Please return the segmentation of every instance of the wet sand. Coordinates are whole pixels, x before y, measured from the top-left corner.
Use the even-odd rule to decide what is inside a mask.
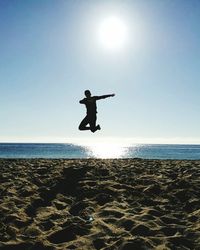
[[[181,249],[200,249],[200,161],[154,160],[129,159],[117,160],[101,160],[95,159],[73,160],[48,160],[44,159],[20,160],[6,160],[0,159],[0,249],[17,250],[31,250],[76,249],[80,250],[101,249],[107,250],[118,249],[124,250],[151,249]]]

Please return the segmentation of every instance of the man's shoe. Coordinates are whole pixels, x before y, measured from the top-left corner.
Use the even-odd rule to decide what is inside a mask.
[[[98,130],[102,130],[101,129],[100,125],[97,125],[96,129]]]

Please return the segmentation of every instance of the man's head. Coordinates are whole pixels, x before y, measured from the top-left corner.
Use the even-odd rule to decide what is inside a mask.
[[[89,90],[85,90],[85,92],[84,92],[86,97],[88,98],[91,97],[91,92]]]

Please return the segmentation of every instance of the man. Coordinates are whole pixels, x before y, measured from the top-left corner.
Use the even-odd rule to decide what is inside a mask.
[[[97,110],[96,101],[102,99],[104,99],[109,97],[113,97],[116,95],[114,94],[98,96],[91,96],[91,92],[88,90],[86,90],[85,93],[86,98],[83,99],[79,101],[80,104],[84,104],[86,105],[87,113],[86,117],[83,119],[79,126],[79,130],[90,130],[94,133],[96,131],[101,129],[99,124],[96,127],[96,123],[97,115],[96,117]],[[90,124],[89,125],[89,126],[86,125]]]

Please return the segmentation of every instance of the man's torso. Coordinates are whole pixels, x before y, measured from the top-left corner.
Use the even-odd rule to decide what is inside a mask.
[[[86,106],[87,111],[87,115],[96,115],[97,111],[96,101],[96,97],[94,96],[95,97],[86,98],[84,99],[84,103]]]

